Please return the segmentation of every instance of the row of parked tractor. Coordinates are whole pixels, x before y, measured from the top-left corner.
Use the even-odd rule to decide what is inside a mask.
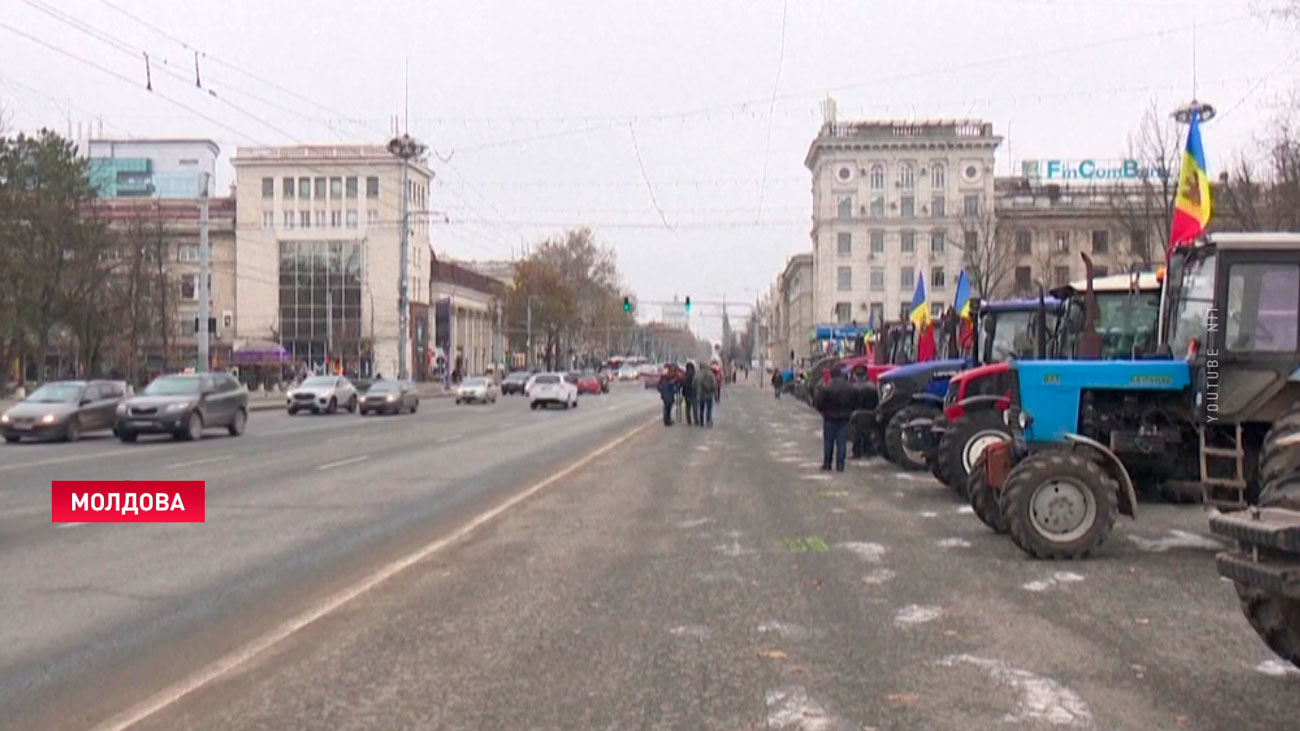
[[[875,390],[875,409],[855,415],[854,427],[873,450],[906,470],[928,470],[970,503],[979,519],[1037,560],[1086,559],[1105,543],[1120,515],[1138,518],[1138,492],[1151,491],[1178,502],[1201,502],[1211,507],[1210,529],[1237,546],[1217,556],[1218,573],[1234,582],[1244,613],[1257,633],[1281,657],[1300,665],[1300,234],[1222,233],[1175,250],[1162,270],[1096,278],[1085,255],[1087,279],[1028,299],[973,303],[967,333],[956,320],[940,323],[940,358],[913,364],[905,327],[886,328],[873,356],[822,360],[799,390],[811,400],[830,368],[842,369],[862,388]]]

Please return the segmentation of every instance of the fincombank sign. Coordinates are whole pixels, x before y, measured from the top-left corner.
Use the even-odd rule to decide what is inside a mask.
[[[1022,162],[1022,175],[1028,178],[1046,182],[1137,182],[1150,179],[1160,179],[1166,177],[1167,172],[1157,167],[1142,166],[1136,159],[1110,160],[1082,159],[1078,160],[1053,159],[1045,160],[1027,160]]]

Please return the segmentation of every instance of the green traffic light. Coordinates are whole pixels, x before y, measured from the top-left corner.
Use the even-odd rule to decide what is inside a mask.
[[[630,299],[625,296],[623,303],[623,308],[625,312],[630,312],[631,308]]]
[[[691,300],[688,295],[685,299],[684,308],[688,313],[691,309]]]

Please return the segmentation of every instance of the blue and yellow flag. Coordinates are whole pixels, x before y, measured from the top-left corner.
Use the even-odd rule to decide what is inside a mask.
[[[964,320],[968,320],[971,318],[970,309],[970,286],[966,273],[963,269],[960,273],[956,288],[954,303],[954,309],[959,316]]]
[[[1211,218],[1211,193],[1199,128],[1199,112],[1192,111],[1185,153],[1182,162],[1177,194],[1171,224],[1171,234],[1168,246],[1169,251],[1194,240],[1205,228]]]
[[[930,309],[927,298],[923,272],[918,274],[916,289],[911,304],[909,319],[915,326],[918,332],[931,321]]]

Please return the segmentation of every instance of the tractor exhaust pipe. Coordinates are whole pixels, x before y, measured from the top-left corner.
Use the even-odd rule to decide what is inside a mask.
[[[1035,355],[1037,360],[1045,360],[1047,356],[1047,334],[1046,315],[1045,292],[1043,285],[1039,282],[1039,305],[1035,321],[1036,341]]]
[[[969,301],[970,305],[971,327],[971,356],[974,361],[982,364],[984,361],[981,355],[980,343],[981,325],[982,318],[981,311],[982,302],[980,298],[976,297],[971,297]]]
[[[1085,253],[1081,253],[1085,267],[1087,286],[1085,297],[1085,316],[1083,329],[1079,336],[1077,351],[1077,358],[1082,359],[1100,359],[1102,351],[1102,340],[1096,329],[1097,308],[1096,295],[1094,289],[1094,266],[1090,257]]]

